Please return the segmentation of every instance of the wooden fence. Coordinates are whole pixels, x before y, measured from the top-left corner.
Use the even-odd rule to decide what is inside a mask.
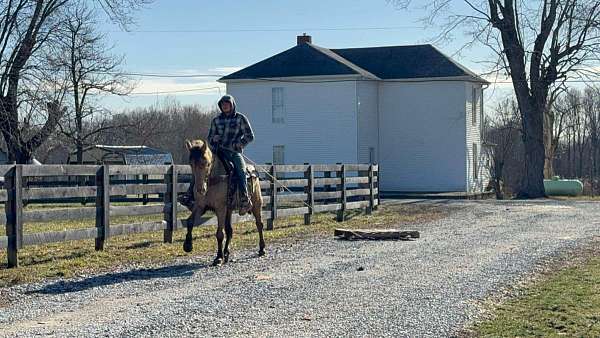
[[[191,170],[189,165],[140,166],[124,165],[9,165],[0,167],[0,176],[4,177],[4,189],[0,190],[0,202],[5,203],[5,214],[0,216],[0,222],[5,224],[6,236],[0,236],[0,249],[7,249],[8,267],[18,267],[18,252],[25,246],[85,239],[95,239],[95,250],[102,250],[110,237],[126,234],[163,230],[165,242],[172,243],[174,231],[187,227],[187,219],[177,217],[185,208],[176,202],[178,193],[188,190]],[[368,214],[379,205],[378,176],[378,164],[352,164],[318,165],[262,165],[257,168],[261,173],[261,186],[264,204],[262,216],[267,223],[267,230],[272,230],[278,218],[303,214],[305,224],[310,224],[312,214],[322,212],[337,212],[337,221],[343,221],[347,210],[365,208]],[[49,232],[23,233],[24,224],[32,222],[49,222],[63,220],[95,219],[95,227],[91,228]],[[32,183],[38,178],[53,178],[63,182],[65,177],[95,177],[95,185],[39,187]],[[43,202],[62,201],[66,199],[95,201],[94,206],[81,206],[66,208],[24,210],[24,204]],[[162,196],[162,203],[154,205],[111,205],[117,198],[130,195]],[[113,225],[110,221],[111,217],[152,215],[163,214],[163,221]],[[135,180],[128,181],[121,178],[149,175],[162,177],[162,183],[146,183]],[[216,225],[216,217],[204,217],[198,225]],[[236,222],[254,220],[250,215],[240,217],[234,213],[232,221]]]

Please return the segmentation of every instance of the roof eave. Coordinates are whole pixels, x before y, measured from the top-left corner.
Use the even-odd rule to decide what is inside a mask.
[[[338,75],[322,75],[300,76],[276,77],[247,78],[235,79],[224,79],[222,78],[216,81],[222,83],[238,83],[261,82],[276,82],[280,81],[284,82],[288,81],[289,82],[293,81],[296,82],[307,82],[309,83],[313,81],[322,79],[329,80],[359,80],[364,77],[360,74],[340,74]]]

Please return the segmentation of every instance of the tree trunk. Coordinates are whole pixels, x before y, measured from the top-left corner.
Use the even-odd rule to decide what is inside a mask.
[[[84,150],[83,149],[83,145],[81,142],[77,142],[76,149],[76,163],[79,164],[83,164],[83,154]]]
[[[523,128],[523,137],[525,152],[525,173],[517,198],[540,198],[545,197],[544,182],[545,149],[544,145],[543,118],[543,112],[534,105],[526,104],[521,105]]]
[[[544,178],[551,179],[554,174],[553,161],[556,147],[553,141],[554,137],[553,133],[554,127],[554,122],[553,118],[549,112],[545,112],[543,121],[544,125],[543,127],[545,156],[544,163]]]

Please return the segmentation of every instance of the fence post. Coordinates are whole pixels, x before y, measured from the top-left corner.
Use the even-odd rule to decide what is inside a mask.
[[[314,212],[313,210],[314,204],[314,174],[313,167],[309,163],[305,163],[308,167],[303,176],[309,181],[305,187],[305,192],[307,195],[307,203],[309,206],[308,214],[307,212],[304,216],[304,224],[308,226],[311,222],[311,219]]]
[[[5,183],[7,192],[7,202],[5,206],[6,220],[6,234],[8,238],[7,259],[9,268],[19,267],[18,256],[18,250],[22,248],[23,240],[23,222],[22,213],[23,209],[22,192],[22,165],[15,165],[8,173]]]
[[[144,184],[144,185],[148,184],[149,175],[148,174],[144,174],[143,176],[142,174],[142,184]],[[142,197],[142,203],[143,205],[147,205],[148,203],[148,198],[149,198],[148,194],[143,194]]]
[[[331,187],[329,184],[325,184],[323,187],[323,191],[326,192],[327,192],[331,191]],[[331,172],[329,171],[325,171],[324,174],[324,178],[331,178]],[[323,203],[325,204],[329,204],[328,199],[325,199]]]
[[[362,177],[368,178],[368,170],[360,170],[359,169],[357,178],[364,178]],[[368,201],[369,197],[368,195],[363,195],[361,194],[358,198],[357,196],[358,201]],[[370,186],[369,185],[368,183],[359,183],[358,186],[359,189],[366,189]],[[370,214],[369,210],[369,206],[368,206],[366,207],[365,208],[365,212],[367,215]]]
[[[337,221],[340,222],[344,221],[345,217],[346,205],[346,170],[345,165],[341,164],[341,170],[337,172],[336,176],[341,178],[341,182],[338,186],[338,190],[341,191],[341,196],[340,200],[341,206],[337,213]]]
[[[177,209],[178,201],[177,203],[178,185],[178,173],[175,165],[171,165],[167,174],[164,175],[164,181],[166,185],[166,192],[164,195],[164,218],[166,225],[163,235],[163,239],[164,243],[173,243],[173,233],[177,226],[177,220],[178,222],[177,213],[178,213]]]
[[[374,205],[373,210],[377,210],[381,202],[380,201],[380,196],[379,187],[380,183],[379,170],[379,166],[378,164],[374,164],[373,166],[372,164],[373,170],[373,176],[378,178],[377,179],[376,185],[374,182],[374,189],[377,188],[376,198],[373,198],[377,200],[377,205]]]
[[[110,235],[110,228],[109,224],[110,214],[110,182],[109,167],[107,164],[100,166],[96,174],[96,184],[97,188],[96,205],[96,227],[98,230],[98,235],[95,241],[95,250],[99,251],[104,249],[105,242]]]
[[[368,176],[369,196],[369,205],[367,209],[367,213],[368,215],[372,214],[373,208],[374,210],[374,191],[373,168],[373,164],[369,164]]]
[[[276,176],[277,172],[276,171],[274,163],[270,169],[270,178],[269,176],[270,184],[270,195],[271,201],[270,205],[271,209],[271,218],[267,222],[267,230],[273,230],[274,226],[277,216],[277,187]]]

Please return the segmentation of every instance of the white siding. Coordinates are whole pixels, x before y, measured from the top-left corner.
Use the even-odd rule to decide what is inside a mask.
[[[256,139],[247,147],[246,154],[257,163],[272,162],[273,145],[283,145],[285,149],[285,161],[290,164],[307,162],[314,163],[331,163],[340,162],[353,163],[357,161],[357,132],[356,101],[357,84],[353,81],[346,82],[326,83],[253,82],[241,83],[227,83],[227,92],[235,97],[240,111],[249,117]],[[272,124],[272,90],[275,86],[283,88],[283,98],[286,121],[282,124]]]
[[[404,82],[390,82],[379,84],[380,147],[381,189],[391,191],[419,191],[424,192],[465,191],[465,86],[464,82]]]
[[[358,83],[358,161],[361,163],[368,163],[370,159],[370,148],[373,148],[373,162],[378,162],[377,154],[378,150],[378,83],[370,81],[368,82],[364,81]]]
[[[489,179],[489,175],[487,163],[487,158],[482,152],[484,149],[481,138],[482,124],[482,88],[481,84],[467,83],[465,85],[466,99],[466,142],[465,146],[466,158],[466,171],[467,191],[474,192],[482,192]],[[477,159],[479,160],[477,165],[478,173],[476,178],[474,174],[473,149],[473,144],[477,144],[477,149],[479,153]],[[476,105],[475,109],[476,115],[476,122],[473,121],[473,89],[475,89],[476,97]]]

